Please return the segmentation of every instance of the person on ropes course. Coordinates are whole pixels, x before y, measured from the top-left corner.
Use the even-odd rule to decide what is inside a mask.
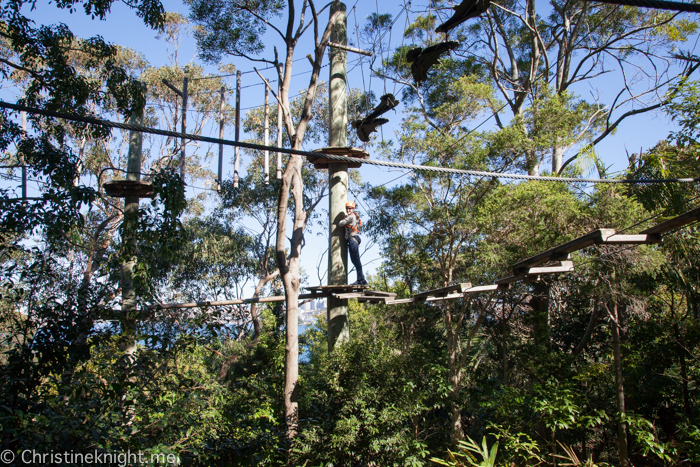
[[[367,283],[363,274],[359,251],[359,246],[361,242],[359,234],[359,229],[363,227],[360,217],[355,211],[355,203],[349,200],[346,204],[346,216],[337,224],[341,227],[345,227],[345,237],[347,241],[351,260],[357,272],[357,281],[351,285],[366,285]]]

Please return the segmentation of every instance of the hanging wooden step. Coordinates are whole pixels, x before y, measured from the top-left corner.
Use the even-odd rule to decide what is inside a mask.
[[[430,290],[413,295],[416,298],[424,298],[446,296],[454,292],[464,293],[467,289],[471,288],[471,283],[462,283],[437,289]]]
[[[540,275],[557,273],[574,272],[574,266],[572,261],[567,260],[565,261],[559,261],[554,264],[546,266],[529,267],[520,269],[521,273],[507,276],[496,281],[497,285],[510,283],[522,280],[538,281]]]

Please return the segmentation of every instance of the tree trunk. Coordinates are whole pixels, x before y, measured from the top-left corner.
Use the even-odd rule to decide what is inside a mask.
[[[459,339],[450,331],[451,336],[448,336],[448,351],[449,371],[448,376],[451,389],[451,433],[451,445],[456,446],[458,442],[465,439],[461,421],[461,407],[459,402],[460,396],[461,374],[461,368],[458,368],[459,358],[457,351],[457,347],[459,344]]]
[[[301,156],[291,155],[282,180],[278,208],[278,227],[276,249],[276,257],[285,291],[287,312],[286,321],[285,376],[284,402],[288,439],[295,437],[298,429],[298,360],[299,356],[298,341],[298,301],[300,282],[299,272],[300,268],[299,264],[305,223],[305,215],[302,196],[303,184],[301,175],[302,161]],[[293,229],[288,258],[285,254],[286,246],[287,209],[290,191],[295,201]]]
[[[627,424],[624,419],[625,415],[625,399],[623,379],[620,338],[620,321],[617,303],[613,303],[612,321],[613,352],[615,373],[616,393],[616,400],[619,414],[618,429],[618,437],[619,459],[620,467],[629,467],[628,449],[627,442]]]
[[[549,308],[549,287],[537,282],[534,286],[533,295],[529,302],[532,309],[533,339],[536,347],[542,350],[542,355],[551,351],[550,323]]]
[[[552,155],[552,174],[554,175],[558,174],[561,169],[563,162],[563,148],[557,145],[553,148]]]

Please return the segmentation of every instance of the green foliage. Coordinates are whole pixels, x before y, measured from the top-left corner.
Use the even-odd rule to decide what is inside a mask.
[[[201,58],[210,62],[220,62],[223,53],[241,56],[249,56],[249,54],[258,54],[263,51],[265,47],[262,38],[268,26],[264,21],[280,16],[284,7],[284,3],[278,0],[256,0],[252,2],[247,2],[243,8],[239,3],[223,0],[209,1],[189,0],[185,2],[190,8],[190,18],[195,24],[194,35],[198,42]]]
[[[471,438],[467,437],[467,441],[458,441],[459,452],[455,453],[448,451],[448,460],[444,461],[433,457],[431,461],[441,465],[453,467],[471,466],[476,467],[496,467],[496,458],[498,451],[498,442],[494,443],[489,451],[487,444],[486,437],[483,437],[481,446],[477,445]],[[479,460],[474,454],[478,455],[481,459]]]

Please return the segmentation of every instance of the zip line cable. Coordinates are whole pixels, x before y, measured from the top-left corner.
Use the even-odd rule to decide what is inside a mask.
[[[89,117],[18,105],[0,101],[0,107],[18,111],[22,111],[52,117],[115,128],[186,139],[262,151],[270,151],[313,158],[321,158],[343,162],[360,162],[364,164],[402,169],[408,169],[419,172],[433,172],[446,174],[465,175],[520,180],[532,180],[573,183],[641,184],[664,183],[695,183],[700,182],[700,178],[680,178],[636,180],[626,179],[596,179],[544,176],[534,176],[518,174],[493,172],[424,165],[409,164],[367,159],[360,159],[351,157],[262,145],[183,133],[109,121],[93,117]]]

